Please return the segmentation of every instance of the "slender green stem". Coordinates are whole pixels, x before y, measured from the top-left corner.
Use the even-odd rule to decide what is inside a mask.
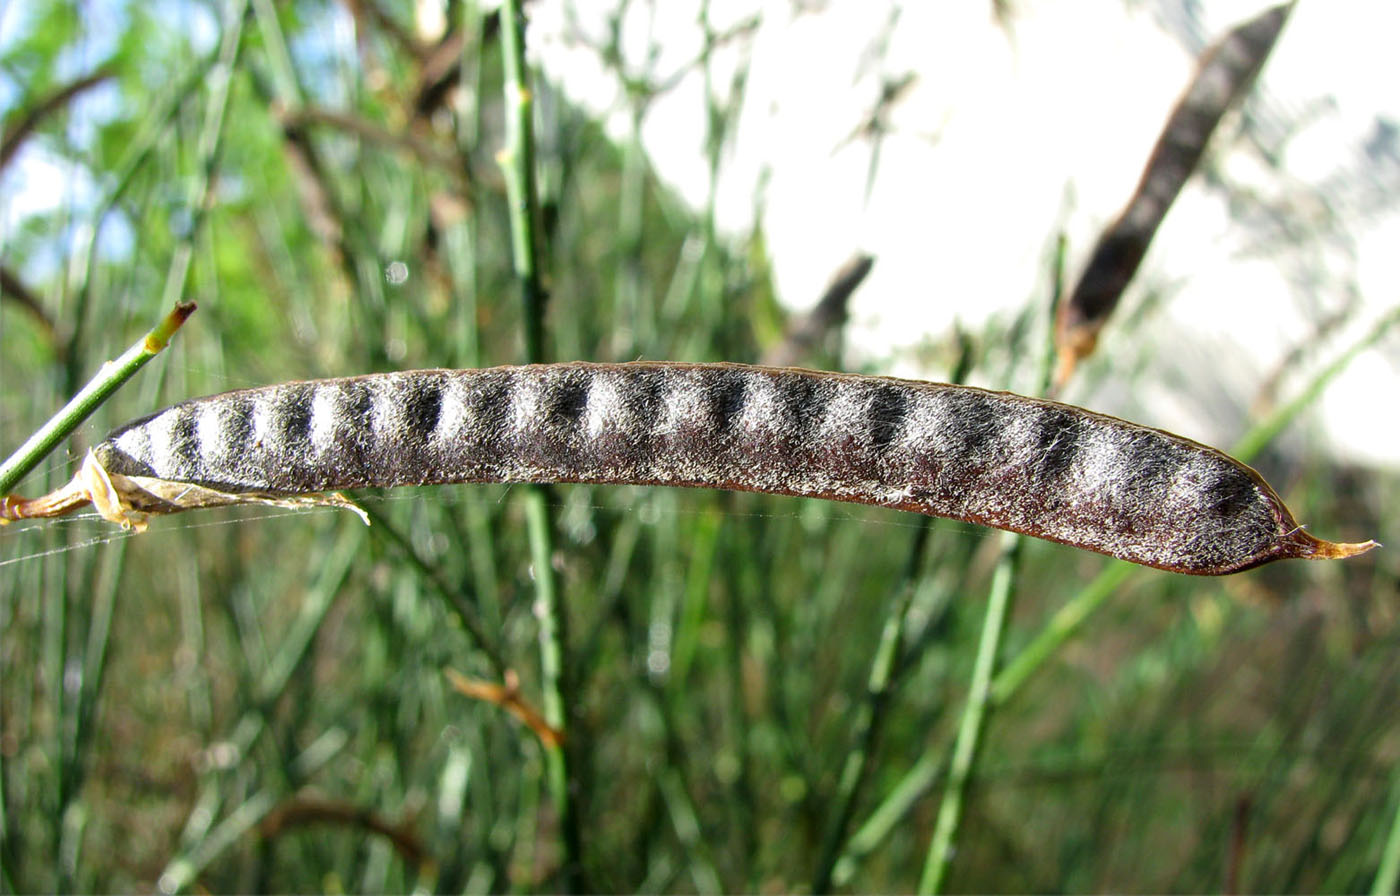
[[[563,735],[562,743],[546,749],[548,783],[562,829],[564,853],[563,883],[566,889],[577,892],[588,889],[582,866],[582,840],[576,796],[576,771],[570,759],[571,741],[568,735],[566,656],[567,632],[553,571],[553,523],[547,491],[541,486],[523,487],[528,534],[530,542],[541,655],[542,707],[547,722]],[[541,284],[535,226],[538,204],[532,123],[533,105],[525,67],[525,25],[518,0],[506,0],[501,8],[507,143],[497,157],[505,178],[510,214],[514,267],[520,291],[527,361],[534,363],[545,361],[544,334],[545,293]]]
[[[196,236],[201,229],[208,210],[211,184],[221,146],[228,109],[228,101],[236,65],[242,48],[243,26],[247,4],[243,3],[233,11],[221,42],[218,62],[210,73],[211,96],[205,114],[196,148],[197,170],[190,183],[187,206],[191,221],[187,236],[177,243],[166,281],[164,295],[166,305],[173,303],[184,294],[193,260]]]
[[[361,508],[374,525],[374,531],[385,535],[402,551],[405,558],[433,587],[456,614],[464,629],[487,660],[496,674],[503,676],[508,667],[507,661],[493,640],[488,636],[476,606],[477,602],[464,592],[466,586],[454,587],[445,580],[437,568],[421,557],[408,537],[402,532],[382,513],[370,506]]]
[[[70,790],[62,795],[61,803],[67,805],[77,794],[88,772],[82,760],[86,752],[92,745],[91,733],[95,730],[98,702],[102,693],[109,657],[108,648],[118,600],[122,596],[120,584],[126,557],[126,541],[111,546],[111,550],[103,552],[89,595],[92,605],[83,657],[83,671],[75,714],[68,726],[71,735],[67,743],[68,751],[66,755],[72,773],[64,779]]]
[[[1058,651],[1080,628],[1088,618],[1140,568],[1121,561],[1110,565],[1057,611],[1032,642],[1020,651],[995,678],[989,696],[993,705],[1000,706],[1007,702],[1042,664],[1047,659]]]
[[[969,691],[963,710],[948,770],[948,780],[918,888],[920,894],[936,893],[941,890],[954,850],[954,843],[961,821],[967,784],[979,753],[987,715],[991,708],[993,679],[1009,612],[1022,550],[1022,536],[1005,533],[1001,553],[990,586],[987,612],[983,625]],[[1053,323],[1064,294],[1066,240],[1061,233],[1055,243],[1051,269],[1051,296],[1044,347],[1039,368],[1039,392],[1043,394],[1051,387],[1054,366]]]
[[[1397,769],[1396,782],[1392,789],[1392,801],[1395,807],[1395,813],[1382,852],[1381,859],[1371,891],[1372,896],[1382,896],[1396,892],[1397,880],[1400,880],[1400,769]]]
[[[852,835],[834,868],[832,882],[835,886],[842,887],[849,883],[857,870],[858,863],[882,844],[905,816],[923,797],[936,782],[946,767],[947,747],[928,751],[909,769],[861,827]]]
[[[537,612],[540,617],[540,640],[542,673],[547,681],[558,682],[563,676],[563,657],[558,637],[557,598],[554,576],[540,571],[550,569],[552,562],[551,550],[552,536],[546,528],[549,521],[547,512],[538,509],[545,505],[545,494],[533,489],[525,498],[527,505],[527,522],[531,547],[532,572],[536,582]],[[546,688],[543,698],[543,708],[547,721],[553,726],[559,726],[565,720],[565,708],[558,688]]]
[[[689,861],[687,866],[695,892],[702,894],[718,894],[726,892],[717,869],[710,855],[711,849],[697,815],[692,798],[684,783],[679,767],[674,763],[668,765],[659,775],[658,785],[668,811],[676,835],[687,850]]]
[[[932,529],[931,520],[925,518],[911,546],[901,595],[896,605],[886,619],[868,678],[866,699],[861,705],[852,724],[852,750],[848,755],[839,780],[834,810],[812,886],[812,892],[820,894],[831,890],[834,873],[861,788],[868,779],[874,760],[874,751],[887,705],[912,600],[917,588],[919,567]]]
[[[1040,633],[994,678],[987,698],[994,707],[1006,704],[1050,657],[1054,656],[1119,588],[1141,569],[1121,562],[1110,565],[1057,611]],[[932,785],[942,764],[941,758],[929,753],[908,774],[852,838],[836,867],[835,883],[842,886],[853,875],[856,862],[876,846],[917,801],[919,795]],[[1323,388],[1343,370],[1359,352],[1373,344],[1400,320],[1400,310],[1384,316],[1367,334],[1318,375],[1299,396],[1250,430],[1231,452],[1242,460],[1248,461],[1319,396]],[[1400,810],[1396,811],[1395,832],[1386,847],[1395,851],[1396,874],[1400,874]],[[1393,879],[1378,891],[1389,892]]]
[[[545,296],[539,274],[535,224],[538,202],[532,121],[533,102],[525,68],[524,23],[517,0],[507,0],[501,7],[505,77],[505,96],[507,143],[497,157],[505,178],[509,205],[514,267],[521,293],[526,357],[531,364],[544,361],[544,312]]]
[[[265,47],[265,56],[277,94],[289,111],[299,111],[303,104],[303,96],[292,62],[290,52],[281,27],[278,21],[275,7],[271,0],[250,0]]]
[[[1400,321],[1400,306],[1381,317],[1370,330],[1314,377],[1312,381],[1292,400],[1280,407],[1267,418],[1254,426],[1232,449],[1233,456],[1248,463],[1304,410],[1316,401],[1329,384],[1339,375],[1361,354],[1387,335]]]
[[[181,853],[169,862],[158,879],[157,887],[161,893],[175,893],[189,886],[209,863],[227,849],[265,817],[276,805],[277,795],[269,790],[261,790],[244,802],[233,812],[199,844],[198,848],[187,853]]]
[[[940,892],[953,853],[954,841],[961,819],[966,788],[981,742],[989,701],[993,673],[1008,615],[1022,542],[1018,536],[1005,536],[1006,545],[995,570],[990,588],[987,613],[984,621],[970,689],[963,712],[949,770],[947,789],[939,813],[918,890],[921,895]]]
[[[343,527],[340,539],[323,555],[316,558],[317,577],[306,590],[297,618],[253,676],[245,682],[247,698],[240,718],[228,726],[220,740],[235,756],[246,757],[260,738],[274,736],[267,708],[285,699],[294,674],[313,651],[316,636],[360,553],[364,530],[360,527]],[[212,829],[228,796],[224,789],[226,782],[216,769],[204,775],[180,836],[179,853],[171,859],[167,869],[168,874],[188,864],[191,854],[212,855],[223,849],[224,845],[210,845],[210,838],[217,839]],[[218,825],[221,829],[233,819],[236,811]]]
[[[576,802],[572,797],[574,773],[570,763],[567,742],[568,718],[566,696],[565,654],[566,634],[564,614],[560,606],[552,567],[553,547],[553,528],[547,491],[539,486],[526,489],[524,498],[535,586],[543,685],[542,709],[546,720],[553,729],[564,735],[560,743],[546,748],[547,775],[552,798],[560,818],[565,848],[564,880],[567,889],[574,892],[587,890],[581,862],[582,840]]]
[[[71,400],[0,465],[0,495],[6,494],[65,438],[79,426],[125,382],[168,345],[171,337],[195,309],[195,303],[184,302],[177,305],[161,322],[114,361],[107,363]]]

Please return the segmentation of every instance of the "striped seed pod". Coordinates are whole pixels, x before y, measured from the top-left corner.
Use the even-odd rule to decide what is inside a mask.
[[[1375,546],[1332,544],[1307,534],[1256,471],[1220,452],[1175,435],[1059,403],[968,387],[858,375],[739,365],[635,362],[624,364],[571,363],[471,370],[424,370],[282,384],[190,400],[121,427],[94,449],[69,494],[6,504],[6,517],[51,515],[92,499],[106,517],[129,524],[151,514],[225,503],[298,501],[300,496],[340,489],[462,482],[584,482],[704,487],[806,496],[890,507],[991,526],[1088,549],[1149,566],[1191,574],[1228,574],[1282,558],[1344,558]]]

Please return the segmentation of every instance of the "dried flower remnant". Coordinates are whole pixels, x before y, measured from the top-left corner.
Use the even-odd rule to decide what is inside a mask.
[[[571,482],[705,487],[804,496],[890,507],[1006,529],[1168,570],[1196,574],[1228,574],[1282,558],[1347,558],[1376,545],[1327,543],[1305,532],[1258,473],[1220,452],[1175,435],[1059,403],[968,387],[860,375],[731,364],[573,363],[470,370],[423,370],[281,384],[186,401],[121,427],[94,448],[69,486],[35,501],[7,498],[0,514],[11,519],[62,514],[91,500],[110,521],[142,527],[146,515],[237,503],[354,505],[330,490],[469,482]]]

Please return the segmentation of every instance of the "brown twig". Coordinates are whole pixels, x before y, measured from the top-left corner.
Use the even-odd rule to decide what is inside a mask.
[[[465,38],[459,28],[451,30],[423,57],[416,90],[411,107],[414,115],[421,119],[429,119],[435,110],[443,105],[451,89],[459,83],[462,54],[465,47]],[[496,16],[492,15],[487,22],[497,22]]]
[[[466,174],[462,159],[454,152],[448,151],[410,133],[394,133],[382,126],[355,115],[322,108],[308,106],[295,111],[281,111],[278,116],[285,130],[302,130],[309,124],[323,125],[344,131],[371,143],[409,153],[420,161],[441,169],[458,181],[464,193],[467,189]]]
[[[561,746],[563,739],[563,733],[547,723],[542,713],[537,710],[520,695],[518,675],[512,670],[506,670],[504,685],[467,677],[448,667],[444,672],[452,686],[463,695],[500,706],[531,730],[546,748],[552,749]]]
[[[918,80],[918,75],[910,71],[898,76],[885,78],[882,82],[879,94],[874,105],[846,138],[839,142],[832,150],[833,154],[850,143],[860,139],[878,140],[891,132],[890,118],[893,111],[908,94]]]
[[[711,58],[715,51],[757,33],[762,21],[762,15],[755,15],[737,22],[725,30],[712,33],[707,44],[668,73],[635,75],[625,71],[623,62],[617,49],[593,39],[576,26],[567,37],[571,44],[588,48],[598,54],[605,64],[614,69],[630,94],[647,102],[652,101],[676,89],[691,75]]]
[[[372,811],[346,802],[307,796],[295,796],[275,807],[264,819],[258,828],[264,838],[272,838],[291,828],[319,824],[330,824],[363,829],[387,838],[405,862],[419,869],[428,864],[434,864],[417,835],[407,823],[393,824]]]
[[[342,266],[349,267],[353,253],[346,244],[339,206],[327,183],[319,156],[303,128],[291,126],[284,129],[284,151],[295,176],[302,202],[307,214],[308,224],[321,240],[334,250]]]
[[[112,72],[104,66],[92,73],[72,81],[27,110],[15,112],[4,124],[4,138],[0,142],[0,170],[4,170],[12,160],[22,143],[44,118],[58,110],[76,95],[112,77]]]
[[[416,38],[395,19],[371,0],[342,0],[355,22],[358,35],[363,35],[368,32],[368,25],[372,23],[374,27],[383,32],[405,52],[417,59],[421,60],[428,50]]]
[[[1307,361],[1312,357],[1349,321],[1353,319],[1357,310],[1354,296],[1352,301],[1348,301],[1313,323],[1310,331],[1286,351],[1264,378],[1251,403],[1248,414],[1251,419],[1262,419],[1273,412],[1280,399],[1282,387],[1288,376],[1304,368]]]
[[[12,270],[4,266],[0,266],[0,298],[8,298],[29,312],[35,319],[52,345],[60,349],[56,326],[37,298]]]
[[[459,82],[461,75],[461,65],[467,39],[459,27],[448,31],[438,43],[422,56],[422,64],[411,108],[417,118],[425,120],[431,118],[434,112],[444,104],[451,91]],[[483,16],[480,26],[479,43],[483,46],[498,38],[500,33],[500,14],[494,11]]]
[[[305,125],[294,116],[283,113],[278,115],[283,135],[282,147],[295,180],[310,229],[335,253],[338,263],[345,269],[350,281],[354,283],[353,254],[346,240],[343,211],[326,175],[324,165]],[[281,102],[267,82],[257,75],[257,69],[250,69],[254,88],[264,102],[275,108]]]
[[[1239,892],[1240,876],[1246,853],[1248,828],[1252,809],[1252,799],[1250,794],[1246,793],[1237,798],[1231,826],[1231,836],[1227,858],[1223,894],[1234,894]]]

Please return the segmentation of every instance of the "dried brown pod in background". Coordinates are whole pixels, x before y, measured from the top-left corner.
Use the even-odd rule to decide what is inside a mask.
[[[1273,47],[1294,4],[1290,2],[1273,7],[1233,29],[1204,52],[1192,82],[1173,109],[1155,145],[1132,197],[1117,218],[1104,230],[1069,298],[1059,308],[1055,341],[1059,358],[1055,379],[1056,389],[1068,379],[1078,362],[1093,352],[1100,332],[1137,271],[1152,240],[1176,197],[1202,158],[1207,143],[1223,116],[1248,92]]]

